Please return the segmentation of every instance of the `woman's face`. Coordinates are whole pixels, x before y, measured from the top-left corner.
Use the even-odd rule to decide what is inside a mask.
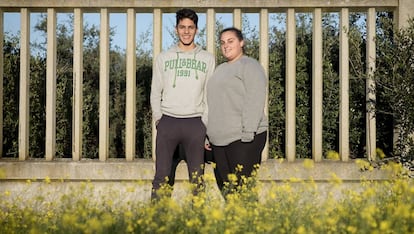
[[[227,31],[222,33],[220,38],[221,50],[224,57],[230,62],[234,61],[241,57],[243,55],[243,51],[244,41],[239,39],[236,35],[235,32],[229,31]]]

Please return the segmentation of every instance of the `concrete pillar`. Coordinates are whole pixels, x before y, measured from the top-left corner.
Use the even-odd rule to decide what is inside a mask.
[[[369,8],[367,16],[367,43],[366,48],[367,62],[367,66],[366,95],[367,101],[366,106],[367,110],[366,117],[366,146],[367,158],[370,160],[375,160],[376,152],[376,134],[375,99],[376,101],[374,74],[375,70],[376,52],[375,43],[376,21],[376,13],[375,8]]]
[[[109,146],[109,69],[110,65],[109,56],[109,13],[107,8],[102,8],[100,11],[100,72],[99,79],[100,77],[99,88],[99,160],[104,162],[108,158]]]
[[[233,26],[241,30],[242,28],[242,13],[240,8],[235,8],[233,11]]]
[[[269,22],[268,17],[269,19],[268,9],[261,9],[260,12],[260,45],[259,52],[260,62],[263,67],[265,71],[266,77],[269,77],[269,46],[267,46],[269,43],[268,33],[269,29]],[[269,137],[267,137],[267,141],[264,149],[262,153],[262,161],[266,161],[268,159],[269,149]],[[269,116],[268,111],[268,88],[267,86],[266,97],[265,110],[264,110],[266,115]]]
[[[157,8],[155,8],[153,12],[153,66],[156,58],[161,51],[162,49],[162,13],[161,9]],[[156,147],[156,143],[155,145],[156,139],[156,135],[157,131],[156,130],[154,121],[152,121],[152,133],[153,131],[152,138],[152,151],[153,159],[155,162],[156,156],[155,149]]]
[[[317,162],[322,160],[322,147],[323,117],[322,113],[323,99],[323,75],[322,71],[323,67],[323,62],[322,49],[323,45],[322,30],[322,8],[315,8],[313,14],[313,27],[312,50],[313,50],[312,57],[312,122],[312,158]]]
[[[73,113],[72,124],[73,128],[72,139],[72,159],[75,161],[79,161],[82,156],[82,132],[83,116],[82,112],[83,100],[83,39],[83,12],[81,8],[74,8],[74,38],[73,45],[74,43],[73,54]]]
[[[29,106],[30,102],[29,98],[30,68],[30,12],[28,8],[21,8],[21,22],[20,61],[20,86],[19,91],[20,95],[19,104],[19,135],[18,139],[19,145],[19,160],[26,160],[29,156],[29,125],[30,113]]]
[[[414,17],[414,1],[412,0],[399,0],[399,4],[396,16],[397,22],[397,24],[399,28],[406,27],[408,26],[408,19]]]
[[[340,55],[339,60],[340,94],[339,126],[339,153],[342,161],[348,161],[349,157],[349,35],[349,12],[348,8],[342,8],[340,14],[340,30],[339,41],[340,39],[339,51]]]
[[[215,12],[214,8],[210,8],[208,9],[207,10],[206,21],[207,47],[207,51],[215,55],[216,47],[216,43],[215,24]]]
[[[47,57],[46,80],[46,129],[45,152],[45,159],[49,161],[55,157],[56,151],[56,67],[57,61],[56,28],[56,12],[55,8],[49,8],[47,11]]]
[[[286,44],[286,96],[285,100],[286,106],[286,124],[285,122],[286,130],[286,157],[289,162],[293,162],[296,157],[296,30],[295,9],[289,8],[287,11],[287,21]]]
[[[125,156],[127,161],[131,161],[135,158],[136,150],[135,144],[136,140],[136,56],[136,10],[130,7],[127,11],[127,36],[126,69],[126,124],[126,137],[125,135],[126,142],[125,151],[126,155]]]

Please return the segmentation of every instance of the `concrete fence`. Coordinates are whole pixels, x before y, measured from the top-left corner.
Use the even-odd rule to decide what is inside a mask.
[[[20,0],[2,0],[0,4],[0,47],[3,47],[4,12],[19,12],[21,17],[20,40],[19,134],[18,153],[19,160],[27,160],[29,156],[29,122],[30,108],[29,104],[30,58],[30,12],[42,12],[47,14],[47,57],[46,80],[46,99],[45,160],[49,161],[55,159],[56,149],[56,68],[57,64],[56,37],[56,14],[60,12],[70,12],[74,14],[73,63],[73,101],[72,160],[77,161],[82,159],[83,151],[82,146],[83,60],[83,13],[94,12],[100,14],[100,38],[99,141],[99,161],[106,161],[109,157],[109,68],[109,13],[125,13],[127,17],[126,76],[125,160],[130,161],[134,160],[136,138],[135,134],[136,98],[135,91],[136,75],[136,13],[153,13],[153,52],[154,57],[162,50],[162,17],[164,13],[173,13],[179,8],[188,7],[206,15],[206,47],[209,52],[215,53],[215,13],[232,13],[234,26],[241,27],[243,13],[259,13],[260,61],[268,74],[269,70],[269,50],[268,46],[269,14],[275,12],[284,12],[286,16],[286,107],[285,154],[288,161],[294,161],[296,154],[296,33],[295,13],[306,12],[313,14],[313,31],[312,112],[312,158],[316,161],[322,161],[322,92],[323,87],[322,70],[322,12],[338,12],[340,17],[340,43],[339,48],[340,68],[339,151],[341,161],[349,161],[349,50],[347,30],[349,26],[349,12],[367,12],[367,40],[366,61],[368,74],[367,87],[375,87],[374,81],[371,76],[375,70],[375,22],[377,11],[389,11],[393,12],[400,27],[404,26],[414,10],[414,2],[409,0],[310,0],[239,0],[235,1],[219,0],[188,0],[154,1],[144,0],[140,1],[80,0],[50,1],[34,0],[30,1]],[[367,157],[371,159],[375,157],[376,143],[376,121],[374,113],[367,111],[366,136]],[[0,118],[0,143],[3,138],[3,122]],[[0,85],[3,85],[3,66],[0,66]],[[375,94],[367,91],[367,98],[375,101]],[[264,159],[268,159],[268,145],[263,154]],[[3,64],[3,54],[0,50],[0,64]],[[2,145],[0,145],[0,156],[3,152]],[[4,95],[0,88],[0,97]],[[4,116],[0,108],[0,117]]]
[[[0,159],[0,172],[5,175],[0,178],[0,192],[19,189],[19,184],[24,184],[28,180],[39,182],[46,179],[74,183],[87,180],[106,185],[114,183],[125,188],[126,184],[139,180],[145,183],[141,199],[147,199],[154,166],[153,160],[135,159],[135,135],[136,97],[135,93],[136,73],[136,13],[153,13],[153,52],[154,57],[162,51],[162,14],[175,12],[179,8],[186,7],[191,8],[206,15],[206,47],[209,52],[215,53],[215,13],[233,13],[233,26],[240,27],[242,23],[242,14],[246,12],[259,14],[260,61],[267,73],[269,72],[268,23],[269,14],[275,12],[284,12],[286,16],[286,134],[285,162],[281,163],[277,160],[269,159],[267,146],[263,155],[264,160],[259,177],[261,181],[281,181],[294,177],[305,179],[312,178],[321,183],[326,183],[333,173],[350,184],[360,181],[364,177],[379,180],[387,179],[387,175],[380,171],[360,172],[353,160],[349,159],[349,75],[348,36],[346,30],[341,30],[339,47],[340,67],[339,147],[340,161],[329,162],[322,160],[322,55],[322,12],[338,12],[340,16],[340,29],[349,28],[349,12],[367,12],[367,69],[368,77],[375,69],[375,17],[377,11],[393,11],[400,28],[407,24],[407,19],[414,13],[414,1],[408,0],[236,0],[155,0],[125,0],[121,1],[105,0],[57,0],[53,1],[35,0],[1,0],[0,5],[0,48],[3,48],[4,30],[4,12],[19,12],[21,17],[20,40],[19,135],[18,160]],[[295,159],[296,137],[295,123],[296,105],[296,29],[295,16],[296,12],[307,12],[313,14],[313,58],[312,135],[312,159],[316,162],[313,168],[305,170],[302,165],[303,161]],[[100,30],[100,71],[99,134],[99,161],[83,159],[82,138],[83,26],[83,14],[90,12],[99,13],[101,21]],[[126,13],[127,18],[126,73],[126,113],[125,158],[118,160],[110,159],[108,154],[109,120],[109,70],[104,68],[109,67],[109,13]],[[57,58],[56,45],[56,15],[60,12],[70,12],[74,14],[73,63],[73,120],[72,157],[67,160],[55,158],[56,150],[56,75]],[[42,12],[47,14],[46,121],[45,155],[43,159],[35,160],[29,158],[29,120],[30,116],[29,95],[30,65],[30,12]],[[376,121],[373,113],[367,113],[367,137],[366,142],[368,158],[374,158],[376,146]],[[3,140],[3,50],[0,51],[0,143]],[[186,169],[180,165],[177,178],[178,182],[186,179]],[[212,168],[208,164],[206,172],[212,174]],[[366,85],[375,85],[369,77]],[[0,144],[0,156],[4,152]],[[375,100],[375,96],[370,96],[370,100]]]

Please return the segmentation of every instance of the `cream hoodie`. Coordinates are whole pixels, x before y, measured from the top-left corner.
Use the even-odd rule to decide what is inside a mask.
[[[207,124],[207,116],[206,87],[207,81],[214,71],[215,65],[215,59],[213,55],[198,46],[190,51],[182,51],[177,45],[161,53],[157,58],[153,67],[153,71],[150,100],[152,109],[152,116],[155,121],[159,120],[163,114],[178,118],[201,117],[205,125]]]

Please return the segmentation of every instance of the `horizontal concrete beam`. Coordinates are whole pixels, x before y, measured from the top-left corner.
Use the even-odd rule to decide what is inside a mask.
[[[228,8],[232,9],[236,7],[239,8],[274,8],[272,9],[281,8],[340,8],[344,7],[351,8],[364,8],[368,7],[383,8],[389,8],[398,7],[398,0],[333,0],[276,0],[272,1],[266,0],[167,0],[124,0],[120,1],[106,0],[67,0],[55,1],[33,0],[2,0],[0,3],[0,7],[4,7],[6,10],[10,10],[22,8],[80,8],[89,8],[93,9],[104,8],[140,8],[148,10],[152,8],[161,8],[174,10],[174,9],[186,7],[195,9],[210,8],[214,8],[218,11]]]
[[[25,180],[43,180],[48,177],[51,180],[80,181],[80,180],[101,181],[135,181],[139,180],[150,181],[153,179],[154,171],[154,162],[149,159],[140,159],[130,162],[123,160],[111,160],[104,162],[93,160],[82,160],[78,162],[61,160],[49,161],[39,160],[17,161],[0,161],[0,177],[0,181]],[[292,179],[323,181],[329,181],[334,178],[338,178],[344,181],[360,181],[365,179],[374,180],[385,180],[391,178],[387,171],[375,169],[371,171],[361,171],[355,161],[346,162],[336,161],[324,161],[316,163],[312,163],[311,161],[297,160],[293,162],[288,162],[275,159],[269,159],[262,163],[259,172],[259,179],[263,181],[282,181]],[[176,180],[188,180],[188,174],[186,165],[183,161],[177,168]],[[206,173],[213,175],[213,168],[211,164],[206,164]]]

